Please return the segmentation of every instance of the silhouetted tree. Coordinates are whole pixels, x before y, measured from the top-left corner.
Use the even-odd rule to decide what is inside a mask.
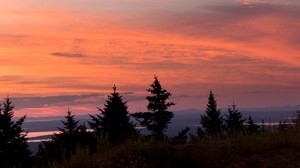
[[[126,139],[137,133],[135,126],[130,120],[130,118],[128,110],[127,102],[124,102],[121,95],[116,91],[116,87],[114,85],[113,89],[113,93],[109,95],[105,105],[104,109],[97,108],[102,113],[96,116],[90,115],[92,121],[88,122],[90,126],[98,136],[102,135],[106,135],[111,143],[114,144]]]
[[[87,132],[87,127],[83,124],[79,124],[79,120],[75,120],[75,117],[69,109],[68,108],[67,114],[65,117],[64,115],[65,121],[61,121],[63,125],[63,128],[57,128],[61,131],[60,132],[59,134],[54,134],[53,140],[59,143],[66,151],[68,155],[75,151],[77,146],[79,146],[83,148],[87,146],[91,146],[94,141],[93,138],[92,134],[89,132]]]
[[[247,121],[246,130],[247,134],[251,134],[256,133],[259,131],[259,126],[256,124],[255,123],[252,118],[250,115]]]
[[[299,126],[300,124],[300,110],[298,110],[296,111],[296,115],[293,119],[292,122],[297,126]]]
[[[70,114],[72,113],[68,107],[67,116],[65,116],[63,117],[67,120],[65,121],[61,121],[64,126],[63,128],[58,128],[61,133],[69,133],[69,134],[78,132],[80,127],[79,127],[78,123],[80,122],[78,120],[77,122],[74,118],[74,115]]]
[[[213,93],[210,90],[210,94],[208,99],[208,103],[206,109],[206,115],[201,115],[201,119],[200,122],[203,128],[205,133],[209,135],[213,135],[216,134],[221,133],[223,126],[223,118],[221,115],[220,109],[217,109],[217,104]]]
[[[226,115],[225,122],[225,128],[228,134],[237,133],[241,133],[244,129],[244,123],[246,120],[247,119],[243,119],[242,116],[241,112],[237,109],[235,104],[233,103],[232,105],[228,107],[228,114]]]
[[[287,122],[288,121],[281,121],[280,119],[279,123],[278,128],[277,126],[278,131],[285,131],[288,127],[289,129],[289,126]]]
[[[26,135],[27,135],[22,128],[22,125],[26,117],[26,116],[21,117],[18,121],[13,121],[14,113],[13,108],[14,110],[14,106],[11,101],[10,98],[6,98],[0,107],[0,167],[8,168],[13,167],[28,167],[30,163],[30,156],[31,152],[28,149],[28,147]]]
[[[39,147],[39,150],[37,154],[38,161],[39,166],[44,165],[49,161],[61,161],[64,159],[62,158],[68,159],[71,155],[75,153],[78,147],[80,148],[84,148],[89,147],[87,148],[91,151],[95,151],[96,145],[96,139],[91,132],[88,132],[85,125],[83,124],[79,124],[79,121],[74,119],[76,118],[68,108],[67,114],[65,117],[64,115],[65,121],[61,121],[63,125],[63,127],[62,128],[58,127],[60,133],[56,134],[53,136],[51,141],[46,141],[42,143]]]
[[[188,138],[188,134],[190,130],[190,127],[185,127],[187,128],[184,128],[180,131],[178,133],[175,137],[171,138],[174,140],[182,140],[186,141]]]
[[[168,108],[175,105],[175,103],[173,102],[167,102],[167,101],[170,97],[172,94],[166,90],[161,87],[160,82],[159,82],[157,77],[155,75],[154,80],[154,82],[149,86],[152,87],[146,90],[152,95],[145,97],[148,101],[148,107],[147,105],[148,112],[141,112],[133,114],[133,115],[140,123],[140,125],[144,126],[151,132],[152,136],[157,137],[155,138],[160,139],[165,136],[164,133],[168,127],[168,125],[173,117],[174,116],[173,112],[169,111]]]
[[[194,139],[200,138],[200,139],[204,138],[207,134],[207,132],[206,132],[200,127],[198,128],[197,129],[197,137],[195,136],[190,136]]]

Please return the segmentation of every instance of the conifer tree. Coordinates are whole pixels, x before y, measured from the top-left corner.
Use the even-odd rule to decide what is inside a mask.
[[[162,87],[159,82],[157,77],[155,75],[154,80],[154,82],[149,86],[152,87],[146,90],[152,95],[145,97],[148,101],[148,107],[147,105],[148,112],[141,112],[133,114],[134,117],[139,121],[142,126],[144,126],[151,132],[152,136],[157,137],[155,138],[160,139],[164,137],[165,135],[164,133],[168,127],[168,125],[173,117],[174,116],[173,112],[169,111],[168,108],[175,105],[175,103],[173,102],[167,102],[167,101],[170,97],[172,94],[166,90],[162,88]]]
[[[15,167],[25,167],[29,166],[30,155],[31,153],[28,149],[28,147],[26,135],[27,135],[22,128],[22,125],[26,117],[26,116],[21,117],[18,121],[13,121],[14,113],[13,108],[14,110],[14,106],[11,101],[10,98],[6,98],[0,107],[0,161],[1,165],[0,167],[8,167],[6,168]]]
[[[208,103],[206,109],[206,115],[201,115],[201,119],[200,122],[203,128],[205,133],[209,135],[213,135],[216,134],[221,133],[221,132],[223,128],[223,118],[221,115],[220,109],[217,109],[217,104],[213,93],[210,90],[210,94],[208,99]]]
[[[190,130],[190,127],[186,127],[184,128],[180,131],[178,133],[175,137],[171,138],[174,140],[185,140],[185,142],[188,138],[188,134]]]
[[[259,130],[259,126],[256,124],[255,123],[252,118],[250,115],[247,121],[246,130],[248,134],[250,134],[257,133]]]
[[[62,153],[65,149],[65,151],[68,157],[72,154],[71,153],[75,151],[78,145],[83,148],[89,145],[90,141],[92,141],[92,136],[90,133],[86,132],[86,128],[85,126],[79,124],[79,120],[75,120],[75,116],[72,113],[68,107],[67,115],[65,117],[64,115],[65,121],[61,121],[63,125],[63,128],[58,127],[60,133],[56,134],[54,134],[53,141],[54,139],[54,144],[58,144],[61,151]],[[85,129],[81,129],[84,128],[85,128]]]
[[[225,122],[225,128],[228,134],[237,133],[239,133],[243,131],[244,127],[244,123],[246,120],[247,119],[243,119],[242,116],[241,112],[236,108],[236,104],[233,103],[232,105],[228,107],[228,114],[226,115]]]
[[[63,117],[67,120],[65,121],[61,121],[64,126],[63,128],[58,128],[61,133],[75,133],[79,131],[80,127],[79,124],[78,126],[79,121],[77,121],[74,119],[74,115],[72,115],[72,113],[68,107],[67,116],[65,116]]]
[[[116,91],[116,87],[114,85],[113,89],[113,93],[109,95],[105,105],[104,109],[97,108],[102,113],[95,116],[91,115],[90,116],[92,120],[89,123],[90,126],[98,136],[100,135],[104,135],[108,136],[109,141],[113,144],[115,144],[137,133],[135,126],[130,120],[130,118],[128,110],[127,102],[124,102],[121,95]]]
[[[73,154],[75,153],[78,147],[83,148],[89,147],[90,151],[94,150],[96,146],[96,138],[94,138],[93,134],[89,132],[87,132],[86,127],[84,124],[79,124],[79,120],[75,120],[75,115],[72,115],[72,113],[68,107],[67,115],[63,117],[66,119],[62,121],[63,126],[62,128],[58,127],[59,132],[58,134],[54,134],[51,141],[45,141],[39,146],[39,150],[37,154],[38,162],[39,166],[45,165],[48,161],[62,161],[64,157],[67,159]]]

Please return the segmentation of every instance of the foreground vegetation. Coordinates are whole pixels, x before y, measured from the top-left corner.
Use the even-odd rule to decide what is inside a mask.
[[[99,142],[99,147],[96,153],[91,153],[86,149],[78,149],[76,153],[69,158],[64,160],[60,163],[56,162],[48,164],[48,167],[55,168],[63,167],[70,168],[78,168],[82,167],[89,168],[122,168],[126,167],[131,168],[177,168],[187,167],[191,168],[212,167],[276,167],[280,168],[285,167],[300,167],[300,127],[297,126],[271,132],[269,131],[248,135],[242,134],[227,136],[214,136],[203,139],[199,139],[191,141],[185,144],[174,145],[174,141],[169,140],[158,142],[150,140],[140,139],[132,140],[114,147],[109,147],[107,141],[103,140]]]

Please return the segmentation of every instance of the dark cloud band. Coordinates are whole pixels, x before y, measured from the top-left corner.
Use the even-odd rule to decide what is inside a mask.
[[[59,52],[55,52],[50,54],[53,56],[60,57],[73,58],[77,58],[86,57],[86,55],[78,53],[67,53]]]

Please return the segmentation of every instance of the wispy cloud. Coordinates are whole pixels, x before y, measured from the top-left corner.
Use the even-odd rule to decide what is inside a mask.
[[[103,99],[104,94],[86,94],[82,95],[64,95],[56,96],[36,97],[22,97],[12,98],[13,101],[16,106],[17,109],[30,108],[38,108],[54,106],[74,106],[79,104],[83,105],[84,104],[88,104],[95,103],[99,98],[99,100]],[[85,101],[88,100],[90,101]]]
[[[50,54],[57,57],[73,58],[80,58],[85,57],[87,56],[79,53],[69,53],[59,52],[55,52]]]

